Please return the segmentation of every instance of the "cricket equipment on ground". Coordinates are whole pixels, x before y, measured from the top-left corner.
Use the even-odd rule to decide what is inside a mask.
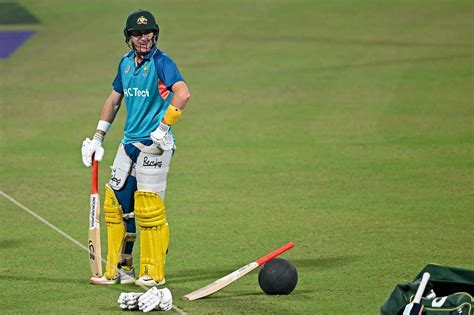
[[[435,264],[427,264],[410,282],[397,284],[380,309],[380,314],[385,315],[402,314],[407,304],[413,301],[425,271],[431,274],[427,285],[425,291],[427,295],[421,298],[421,304],[423,304],[423,314],[430,315],[448,314],[454,310],[458,314],[473,315],[474,305],[474,270]]]
[[[212,294],[234,282],[240,278],[253,270],[259,266],[266,263],[286,251],[294,247],[294,242],[290,242],[275,251],[269,253],[253,262],[250,263],[227,275],[204,287],[190,293],[183,297],[189,300],[195,300]]]
[[[176,107],[171,104],[170,103],[165,114],[163,118],[164,122],[168,125],[172,125],[174,124],[178,121],[182,114],[183,110],[180,109]]]
[[[104,155],[104,150],[102,146],[103,136],[97,133],[92,140],[86,138],[83,142],[81,150],[83,164],[87,167],[90,167],[92,164],[92,158],[94,155],[94,160],[101,161]]]
[[[150,133],[150,136],[154,144],[163,151],[167,151],[173,149],[174,145],[174,140],[172,136],[168,133],[170,126],[161,122],[160,123],[158,127],[155,131],[154,131]]]
[[[125,26],[123,32],[125,37],[125,41],[129,47],[133,49],[129,43],[132,31],[152,30],[155,34],[153,41],[156,43],[158,39],[159,35],[159,27],[155,20],[155,19],[152,13],[148,11],[139,9],[139,10],[133,12],[128,15]]]
[[[298,279],[298,274],[295,266],[288,260],[281,258],[275,258],[265,264],[259,273],[258,281],[261,288],[266,294],[273,295],[287,295],[291,293],[296,286]]]
[[[98,161],[94,159],[93,163],[92,172],[92,187],[90,196],[89,219],[88,244],[89,254],[89,258],[91,274],[94,277],[102,277],[102,264],[100,232],[100,196],[98,190]]]
[[[148,312],[157,309],[155,310],[167,311],[171,310],[173,305],[173,301],[171,291],[167,288],[161,289],[155,288],[157,287],[153,287],[138,298],[138,305],[140,310],[144,312]]]
[[[112,188],[107,184],[105,187],[105,197],[104,206],[105,220],[107,228],[107,242],[108,246],[107,251],[107,258],[106,271],[104,275],[107,279],[113,279],[117,274],[117,269],[119,261],[119,256],[122,251],[122,247],[125,236],[126,229],[123,220],[123,214],[119,203]]]
[[[117,302],[118,302],[120,308],[124,310],[138,310],[138,298],[144,293],[128,292],[122,292],[119,297]]]
[[[418,288],[415,295],[413,302],[409,303],[405,308],[403,314],[404,315],[417,315],[421,314],[422,308],[421,299],[425,290],[427,284],[430,277],[430,273],[426,272],[423,275],[422,279]]]
[[[164,281],[165,263],[165,259],[167,250],[168,234],[166,224],[166,213],[163,201],[157,193],[139,190],[135,192],[135,215],[136,221],[140,230],[140,268],[139,275],[141,279],[148,277],[152,278],[157,283]]]

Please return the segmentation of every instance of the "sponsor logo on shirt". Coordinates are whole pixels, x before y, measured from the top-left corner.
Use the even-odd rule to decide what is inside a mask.
[[[149,89],[141,90],[137,88],[126,88],[128,89],[124,89],[124,95],[127,97],[148,97],[150,96]]]

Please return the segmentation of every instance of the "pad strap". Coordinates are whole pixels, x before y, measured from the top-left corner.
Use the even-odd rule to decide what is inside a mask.
[[[129,254],[125,253],[125,250],[126,246],[122,246],[121,251],[121,253],[119,259],[119,265],[122,267],[127,267],[130,271],[133,266],[133,258],[132,254]],[[129,232],[125,233],[123,242],[124,244],[129,243],[134,243],[136,239],[136,233],[127,233]]]

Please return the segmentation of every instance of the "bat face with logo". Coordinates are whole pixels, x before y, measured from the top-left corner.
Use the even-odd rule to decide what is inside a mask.
[[[93,157],[92,174],[92,188],[90,196],[89,221],[88,241],[89,257],[90,267],[92,277],[101,277],[102,275],[101,243],[100,240],[100,196],[98,190],[98,162]]]

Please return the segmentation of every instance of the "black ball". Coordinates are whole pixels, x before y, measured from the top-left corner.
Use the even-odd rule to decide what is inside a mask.
[[[273,295],[286,295],[292,292],[296,286],[298,279],[298,274],[295,266],[288,260],[281,258],[275,258],[270,261],[266,263],[259,273],[258,281],[261,288],[266,294]]]

